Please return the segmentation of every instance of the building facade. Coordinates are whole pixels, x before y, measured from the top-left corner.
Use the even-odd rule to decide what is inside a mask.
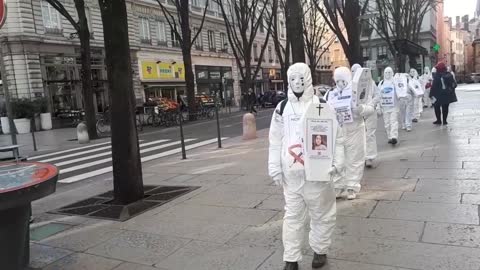
[[[0,31],[0,47],[6,70],[2,77],[8,84],[9,91],[14,98],[24,98],[47,97],[49,101],[49,109],[54,116],[64,111],[83,109],[81,88],[80,45],[77,35],[71,24],[44,0],[7,0],[8,14],[6,24]],[[164,16],[157,2],[150,0],[127,0],[127,10],[135,97],[138,104],[142,104],[150,97],[166,97],[174,99],[185,94],[185,72],[180,45]],[[241,97],[239,71],[228,41],[225,27],[218,5],[210,0],[204,25],[202,30],[192,49],[192,59],[195,78],[195,89],[197,93],[216,94],[231,101],[231,105],[239,105]],[[103,41],[103,29],[97,0],[86,0],[86,13],[91,33],[92,59],[92,74],[97,112],[102,112],[108,107],[109,97]],[[256,82],[256,91],[283,90],[283,82],[280,76],[280,69],[272,42],[267,47]],[[193,31],[199,28],[205,4],[203,0],[192,0],[191,5],[192,12],[191,19]],[[76,11],[73,1],[62,2],[70,14],[76,17]],[[261,45],[267,33],[261,31],[256,38]],[[162,0],[173,13],[175,8],[170,2]]]

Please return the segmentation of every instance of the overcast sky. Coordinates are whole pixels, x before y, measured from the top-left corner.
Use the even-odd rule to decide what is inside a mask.
[[[445,5],[444,10],[445,16],[453,17],[458,16],[462,16],[467,14],[470,15],[470,19],[474,14],[477,0],[445,0]]]

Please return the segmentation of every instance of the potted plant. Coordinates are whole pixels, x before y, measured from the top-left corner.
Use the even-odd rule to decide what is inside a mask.
[[[48,102],[47,98],[43,97],[35,99],[35,103],[36,107],[35,112],[40,114],[41,129],[44,130],[48,130],[52,129],[52,121],[51,114],[48,110]]]
[[[31,120],[34,116],[35,112],[35,107],[33,103],[30,99],[22,98],[24,99],[20,99],[12,100],[11,104],[14,117],[15,117],[14,122],[16,129],[19,134],[23,134],[31,132]]]

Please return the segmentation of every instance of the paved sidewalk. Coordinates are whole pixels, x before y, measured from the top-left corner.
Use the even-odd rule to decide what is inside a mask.
[[[123,223],[41,213],[111,189],[111,179],[98,179],[88,187],[84,186],[40,200],[34,204],[34,214],[39,215],[34,227],[55,223],[70,225],[66,230],[42,240],[32,242],[32,266],[47,270],[69,269],[121,270],[188,269],[228,270],[283,269],[281,235],[283,200],[281,189],[272,185],[266,173],[267,147],[267,130],[259,132],[257,140],[243,141],[239,138],[226,141],[224,150],[210,146],[190,152],[188,161],[179,161],[176,156],[144,164],[144,184],[202,186],[195,191]],[[479,215],[480,193],[480,107],[480,92],[458,92],[460,102],[453,107],[449,126],[433,127],[433,110],[428,109],[412,133],[401,132],[400,145],[394,148],[387,145],[381,121],[379,122],[378,141],[380,152],[377,168],[365,171],[361,196],[355,201],[338,200],[337,225],[326,270],[404,270],[408,269],[437,270],[480,270],[480,236]],[[307,247],[301,269],[310,269],[312,251]]]

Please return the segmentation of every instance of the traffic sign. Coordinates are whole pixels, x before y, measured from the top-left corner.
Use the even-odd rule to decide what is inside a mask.
[[[6,0],[0,0],[0,29],[3,26],[6,20],[7,12]]]

